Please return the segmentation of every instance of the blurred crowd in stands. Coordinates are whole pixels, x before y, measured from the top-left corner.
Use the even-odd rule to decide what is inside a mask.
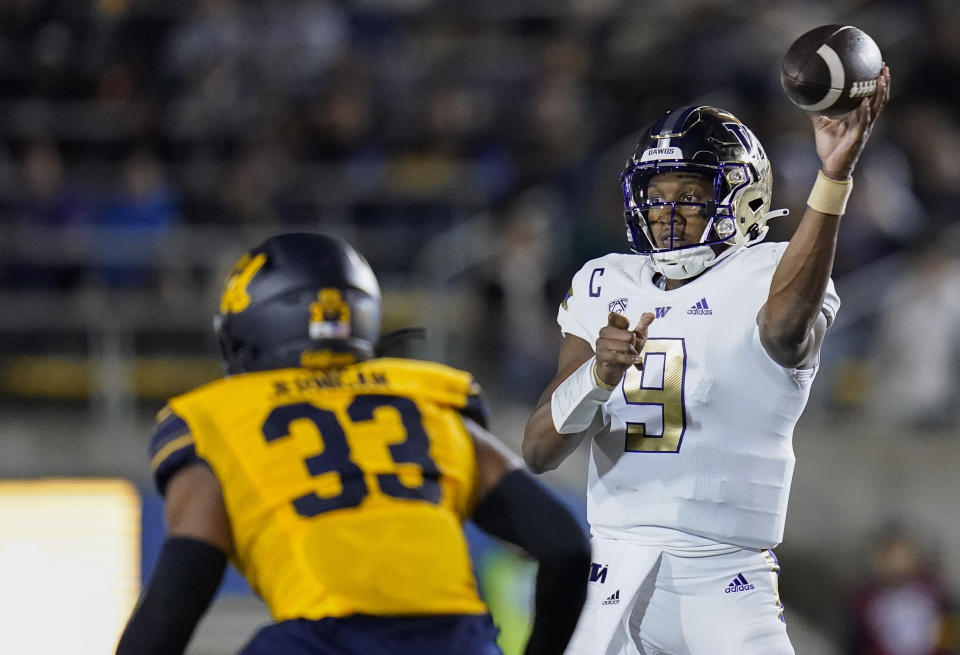
[[[388,327],[425,323],[433,330],[431,355],[476,372],[496,414],[507,408],[524,418],[557,364],[556,310],[573,274],[586,259],[626,249],[618,175],[644,127],[669,108],[698,102],[735,112],[760,137],[774,165],[774,207],[788,207],[794,214],[771,224],[770,240],[787,240],[797,223],[818,166],[808,118],[786,100],[779,83],[780,59],[793,38],[818,24],[852,23],[876,38],[893,73],[892,99],[858,167],[849,213],[843,218],[834,276],[844,305],[823,350],[823,368],[807,414],[883,421],[899,435],[955,435],[960,414],[960,168],[960,3],[950,0],[484,0],[1,0],[0,10],[0,402],[19,408],[32,395],[123,397],[135,379],[146,424],[165,396],[185,390],[218,370],[208,323],[225,268],[243,250],[276,230],[322,230],[345,237],[370,259],[386,290]],[[888,531],[871,542],[877,550],[845,617],[851,654],[928,655],[956,650],[960,632],[950,594],[908,534]],[[108,435],[103,425],[70,422],[63,444],[78,442],[77,431]],[[191,365],[182,355],[205,356],[209,367]],[[126,423],[113,431],[131,439]],[[136,471],[144,469],[136,441]],[[136,357],[140,370],[122,368]]]
[[[157,293],[173,282],[195,290],[219,283],[219,263],[275,229],[320,229],[350,238],[366,254],[389,288],[418,283],[425,294],[440,284],[474,296],[475,327],[454,363],[479,369],[506,394],[528,402],[554,368],[556,305],[581,262],[606,252],[626,250],[618,175],[642,128],[667,108],[700,102],[729,108],[755,130],[774,162],[775,205],[791,208],[794,215],[772,226],[771,239],[787,239],[798,219],[817,166],[807,116],[788,103],[779,86],[779,62],[789,42],[819,23],[854,23],[875,37],[894,73],[893,99],[861,164],[835,263],[835,279],[851,316],[833,348],[831,409],[884,408],[912,426],[955,424],[960,270],[951,237],[960,200],[960,5],[948,0],[734,1],[504,0],[470,3],[453,0],[197,0],[10,0],[0,5],[0,290],[27,302],[35,290],[75,293],[91,288]],[[435,242],[455,244],[453,255],[425,268],[425,254]]]

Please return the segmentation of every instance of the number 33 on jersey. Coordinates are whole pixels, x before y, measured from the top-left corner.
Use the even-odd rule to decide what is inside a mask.
[[[170,476],[181,467],[201,460],[211,467],[220,482],[236,547],[234,562],[269,605],[275,620],[368,614],[482,613],[487,610],[477,594],[461,523],[472,510],[476,475],[473,445],[460,414],[485,422],[479,389],[469,374],[442,365],[409,360],[377,359],[341,369],[312,372],[302,369],[273,370],[225,378],[170,401],[151,444],[152,466],[161,494]],[[366,568],[361,562],[388,563]]]

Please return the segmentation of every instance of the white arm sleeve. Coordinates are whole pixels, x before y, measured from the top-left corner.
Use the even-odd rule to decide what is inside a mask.
[[[598,384],[594,372],[595,356],[585,362],[554,391],[551,398],[551,413],[554,426],[559,434],[573,434],[585,431],[593,422],[600,407],[611,395],[613,389],[606,389]]]

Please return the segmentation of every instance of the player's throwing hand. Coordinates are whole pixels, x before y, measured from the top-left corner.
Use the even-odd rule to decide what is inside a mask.
[[[596,343],[596,374],[605,385],[612,386],[618,385],[628,367],[635,364],[639,367],[643,364],[640,355],[647,338],[647,329],[654,319],[654,314],[649,312],[643,314],[636,327],[630,330],[628,318],[616,312],[610,312],[607,325],[600,329]]]
[[[843,115],[831,118],[814,114],[809,115],[814,127],[816,150],[822,162],[822,169],[827,177],[837,180],[844,180],[849,178],[880,114],[890,97],[890,70],[885,64],[877,78],[877,93],[864,99],[858,108]]]

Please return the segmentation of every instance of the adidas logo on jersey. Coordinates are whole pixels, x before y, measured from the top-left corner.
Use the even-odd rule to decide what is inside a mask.
[[[727,587],[724,593],[734,593],[744,591],[752,590],[756,587],[747,581],[743,574],[739,573]]]
[[[620,603],[620,590],[618,589],[612,594],[604,600],[602,601],[601,605],[614,605]]]
[[[707,303],[706,298],[703,298],[689,309],[688,308],[687,313],[693,315],[712,315],[713,311],[709,307]]]

